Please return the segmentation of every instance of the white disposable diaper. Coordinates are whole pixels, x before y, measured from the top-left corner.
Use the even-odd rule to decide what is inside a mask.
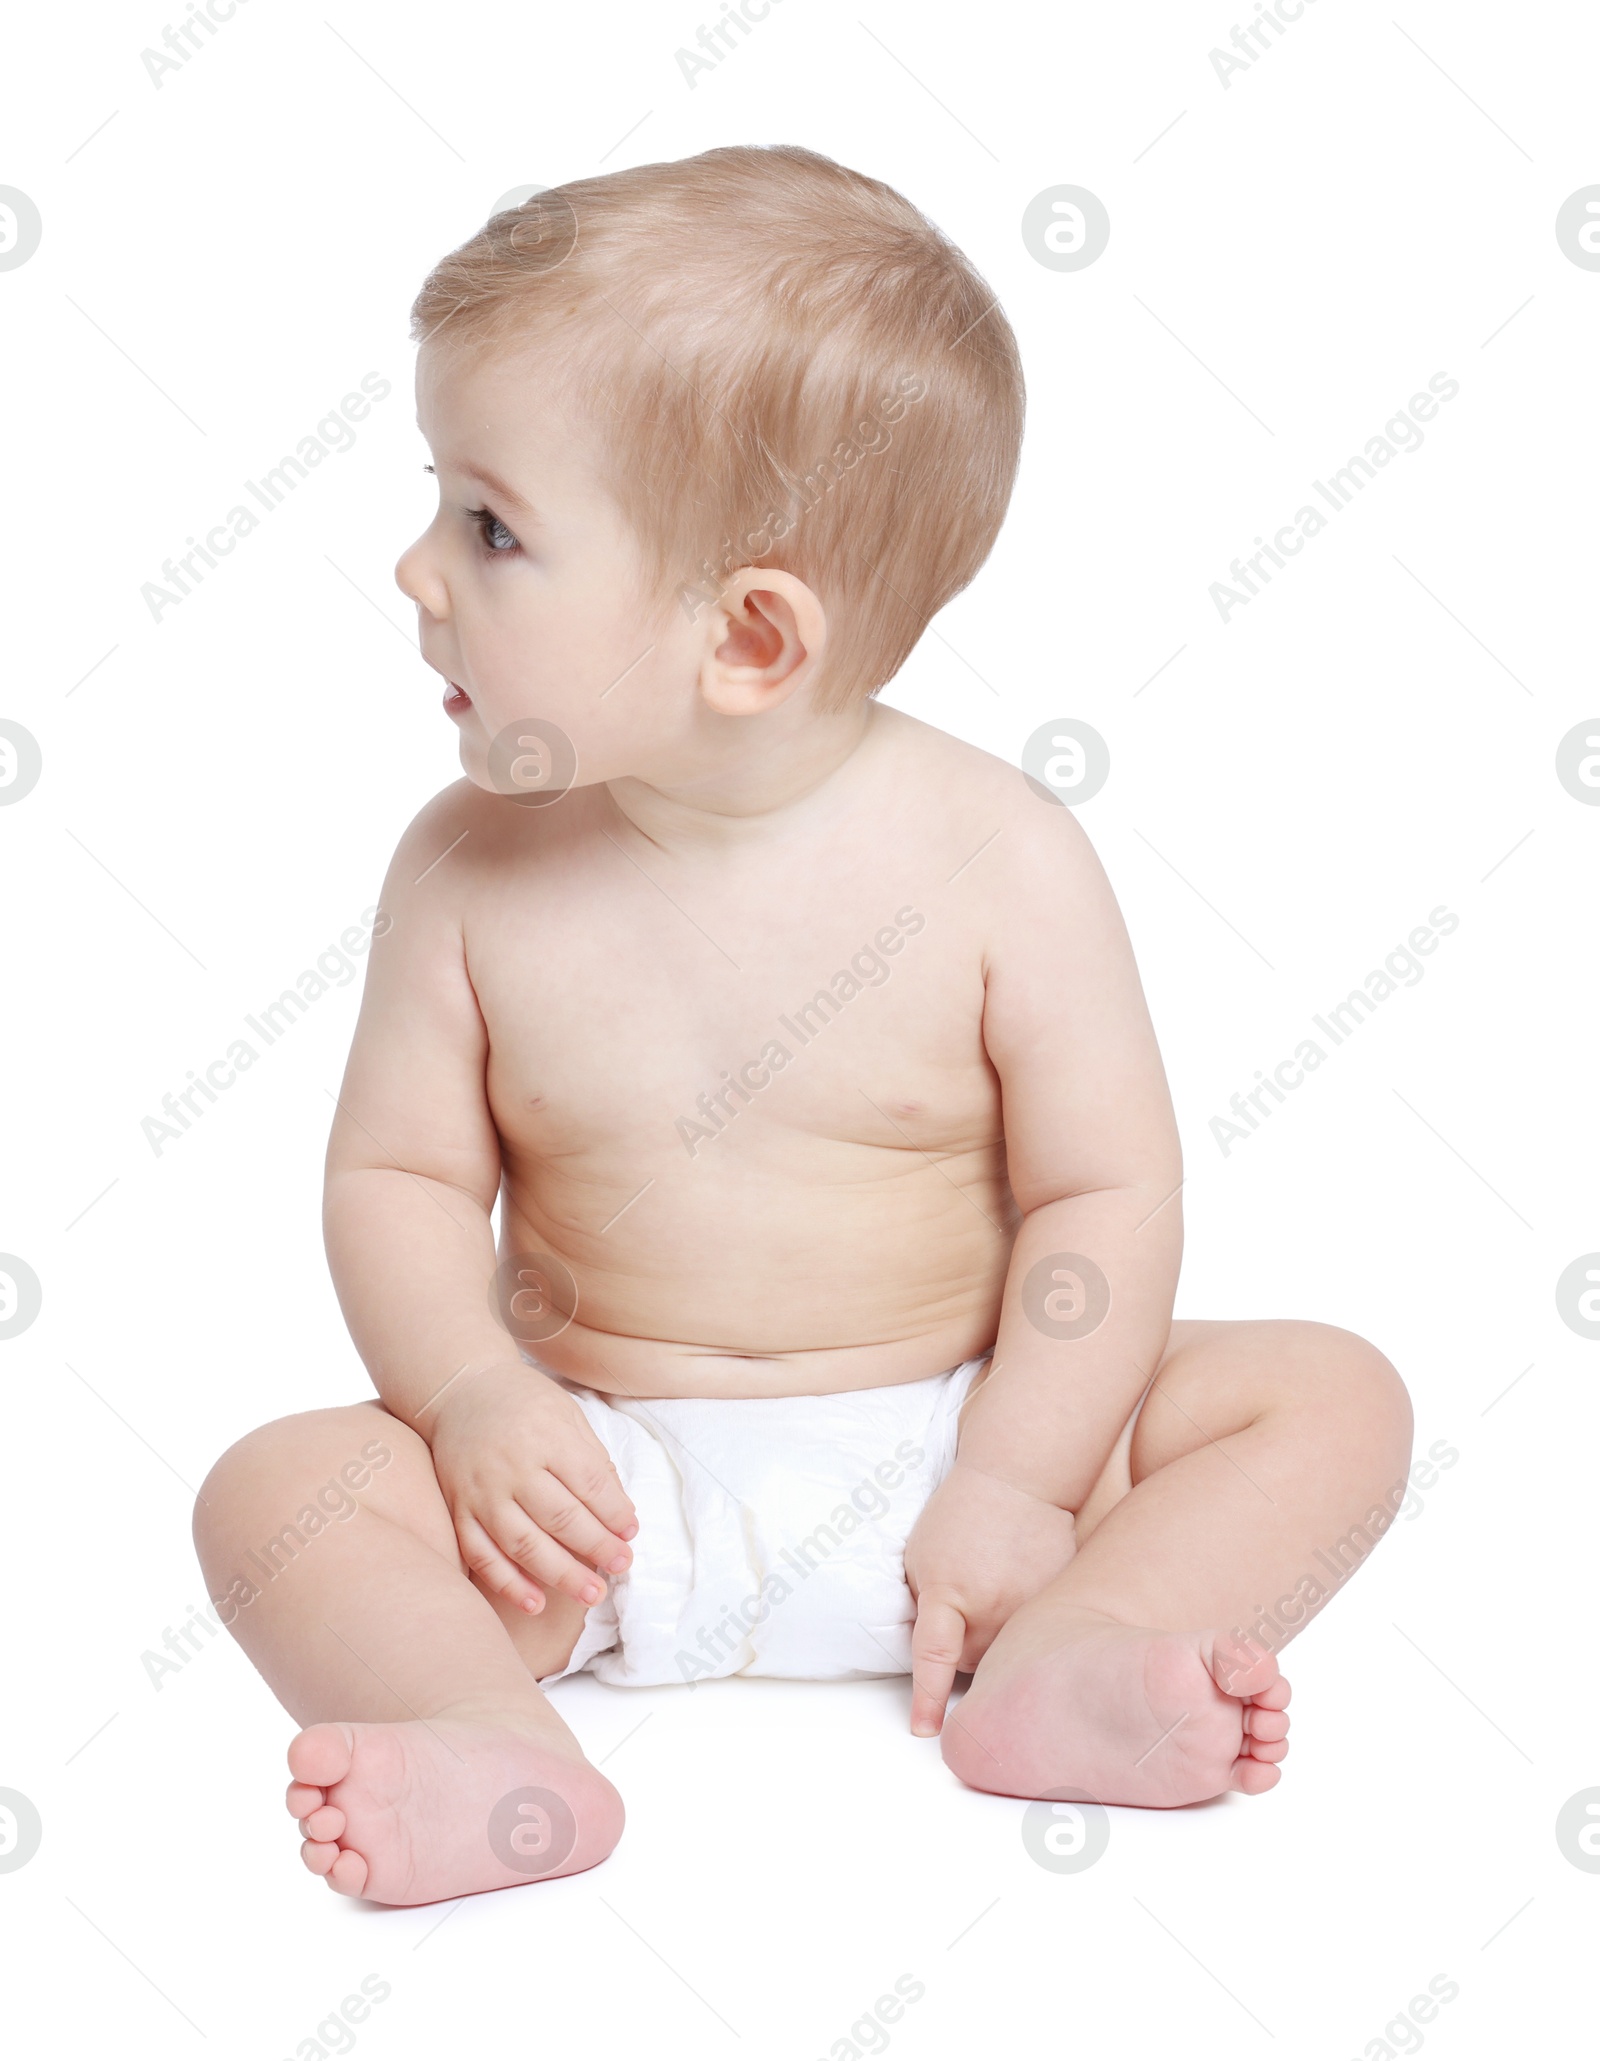
[[[954,1461],[959,1409],[986,1355],[917,1382],[821,1396],[725,1399],[616,1397],[564,1383],[605,1446],[638,1514],[632,1565],[589,1610],[569,1664],[546,1682],[587,1669],[609,1684],[644,1686],[742,1674],[811,1680],[910,1673],[914,1606],[903,1572],[904,1546],[915,1521]]]

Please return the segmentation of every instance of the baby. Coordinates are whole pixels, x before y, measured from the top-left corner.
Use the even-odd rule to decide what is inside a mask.
[[[577,181],[496,217],[434,270],[415,303],[419,416],[440,494],[436,518],[398,564],[466,771],[415,817],[391,864],[326,1166],[326,1246],[345,1317],[379,1398],[276,1420],[230,1448],[203,1485],[195,1534],[216,1608],[296,1721],[288,1799],[307,1867],[342,1893],[405,1905],[591,1868],[618,1840],[623,1805],[538,1686],[584,1666],[617,1684],[911,1674],[910,1722],[966,1784],[1007,1795],[1168,1807],[1276,1784],[1290,1720],[1276,1654],[1387,1529],[1406,1491],[1411,1412],[1394,1368],[1362,1338],[1318,1322],[1173,1320],[1182,1179],[1174,1116],[1131,948],[1109,885],[1076,818],[1045,783],[876,701],[932,616],[977,573],[1001,525],[1018,461],[1024,397],[1016,343],[991,291],[958,250],[894,190],[803,149],[749,147]]]

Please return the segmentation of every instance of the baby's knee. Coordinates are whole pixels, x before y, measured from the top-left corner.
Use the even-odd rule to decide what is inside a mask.
[[[1291,1335],[1290,1362],[1316,1392],[1319,1416],[1345,1427],[1363,1445],[1381,1447],[1387,1459],[1398,1456],[1403,1464],[1409,1456],[1414,1426],[1410,1395],[1398,1370],[1381,1350],[1361,1335],[1328,1323],[1286,1321],[1282,1328]]]
[[[388,1467],[407,1442],[423,1445],[417,1434],[377,1404],[364,1403],[304,1412],[268,1422],[240,1438],[217,1459],[200,1487],[194,1513],[194,1540],[203,1560],[209,1547],[231,1542],[239,1524],[302,1502],[324,1510],[329,1518],[354,1514],[356,1492],[369,1486],[377,1473]]]

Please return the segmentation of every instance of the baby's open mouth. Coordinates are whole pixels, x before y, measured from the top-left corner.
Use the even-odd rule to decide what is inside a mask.
[[[454,681],[448,681],[443,704],[446,713],[453,715],[463,712],[472,706],[470,698]]]

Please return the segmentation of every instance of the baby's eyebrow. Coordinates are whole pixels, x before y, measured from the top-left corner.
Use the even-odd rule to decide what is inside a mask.
[[[460,468],[465,475],[479,481],[506,502],[523,512],[532,515],[535,511],[527,500],[490,469],[470,464]]]
[[[514,510],[531,517],[538,513],[527,500],[490,469],[474,464],[464,464],[454,468],[464,476],[476,480],[486,487]],[[427,464],[424,469],[432,474],[436,467]]]

